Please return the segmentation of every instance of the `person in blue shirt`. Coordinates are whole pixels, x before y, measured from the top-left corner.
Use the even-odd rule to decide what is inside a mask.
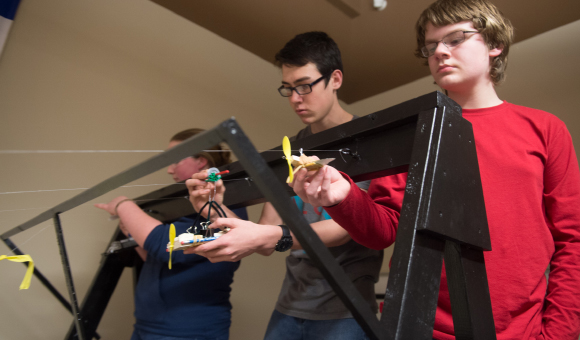
[[[168,269],[169,253],[165,250],[169,239],[169,224],[165,224],[143,212],[139,206],[125,196],[120,196],[107,203],[101,203],[94,206],[108,212],[113,216],[118,216],[120,220],[119,226],[125,235],[131,235],[139,246],[135,249],[144,262],[135,292],[135,314],[136,322],[131,340],[182,340],[187,339],[210,340],[228,340],[231,321],[231,305],[229,299],[234,272],[238,269],[240,262],[212,263],[204,257],[197,255],[184,255],[182,251],[173,251],[172,256],[172,269]],[[190,178],[192,174],[211,167],[218,167],[230,162],[230,152],[225,150],[221,152],[205,152],[189,157],[169,166],[167,171],[177,183]],[[179,219],[173,222],[177,235],[184,233],[196,221],[197,213]],[[178,133],[170,139],[169,148],[173,147],[192,136],[204,130],[198,129],[189,129]],[[248,219],[245,208],[234,211],[241,218]],[[221,145],[215,145],[212,150],[222,150]],[[200,222],[206,221],[200,217]]]

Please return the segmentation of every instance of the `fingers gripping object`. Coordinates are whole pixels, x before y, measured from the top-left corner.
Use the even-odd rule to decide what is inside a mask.
[[[212,241],[218,238],[228,231],[229,231],[229,228],[214,233],[213,229],[208,226],[212,223],[209,221],[200,221],[202,215],[198,213],[191,228],[188,228],[186,233],[181,234],[177,237],[175,237],[175,231],[173,231],[173,236],[169,239],[174,241],[167,244],[167,251],[170,252],[170,259],[171,257],[171,252],[181,250],[195,246],[198,246],[206,242]],[[219,217],[228,217],[218,203],[214,200],[216,193],[216,188],[214,184],[213,192],[210,192],[208,200],[200,210],[200,212],[208,209],[207,215],[210,219],[212,207]],[[208,178],[205,182],[216,182],[221,179],[221,175],[229,173],[228,170],[220,172],[217,168],[210,168],[208,171]]]
[[[221,172],[216,168],[215,167],[213,168],[208,169],[208,178],[204,181],[209,182],[216,182],[221,179],[221,175],[224,175],[229,173],[229,170],[225,170]]]
[[[317,159],[307,156],[302,153],[302,149],[300,149],[300,157],[291,155],[291,148],[290,141],[286,135],[283,140],[283,150],[284,154],[289,166],[289,175],[285,183],[291,183],[296,172],[305,167],[308,171],[317,170],[335,160],[335,158]],[[294,169],[291,169],[293,165]]]
[[[208,228],[211,222],[209,221],[200,222],[200,215],[198,214],[192,226],[186,230],[187,232],[173,238],[173,242],[169,242],[167,245],[167,252],[177,251],[196,246],[198,246],[204,243],[215,240],[229,231],[229,228],[225,228],[215,233],[212,228]],[[219,217],[226,217],[225,211],[214,201],[206,203],[203,207],[202,210],[209,205],[208,212],[209,214],[212,204]]]

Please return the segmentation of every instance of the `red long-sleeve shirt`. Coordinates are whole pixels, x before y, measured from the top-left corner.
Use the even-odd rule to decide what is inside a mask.
[[[580,173],[571,138],[563,122],[549,113],[504,102],[496,107],[481,109],[463,109],[463,117],[471,122],[473,127],[492,246],[492,252],[485,252],[485,258],[497,339],[578,339],[580,331]],[[382,249],[394,243],[407,174],[402,174],[373,180],[368,195],[352,185],[350,193],[344,201],[337,205],[326,209],[335,221],[348,230],[354,240],[371,248]],[[443,271],[433,338],[440,339],[454,339],[453,324],[445,271]],[[549,284],[544,274],[550,264]]]

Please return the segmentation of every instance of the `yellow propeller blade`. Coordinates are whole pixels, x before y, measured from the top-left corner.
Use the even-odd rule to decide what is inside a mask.
[[[169,243],[170,241],[169,250],[169,256],[170,254],[169,262],[168,267],[169,265],[169,269],[172,269],[171,261],[172,259],[172,253],[174,246],[174,240],[176,236],[176,232],[174,224],[171,224],[169,230]]]
[[[289,169],[289,175],[286,181],[287,183],[291,183],[293,180],[293,171],[291,163],[292,160],[291,155],[291,147],[289,139],[287,136],[284,136],[282,144],[285,157],[288,163]]]

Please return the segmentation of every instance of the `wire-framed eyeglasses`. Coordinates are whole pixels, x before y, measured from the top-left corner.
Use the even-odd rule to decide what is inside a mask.
[[[308,84],[304,84],[293,87],[286,87],[283,85],[278,88],[278,92],[284,97],[288,97],[292,96],[292,91],[296,91],[297,94],[302,95],[308,94],[312,92],[312,86],[313,86],[322,80],[326,78],[327,78],[327,76],[323,76]]]
[[[440,42],[444,44],[448,49],[456,46],[463,43],[466,39],[465,33],[480,33],[477,31],[457,31],[449,34],[444,37],[440,41],[427,44],[421,48],[422,55],[427,58],[435,54],[436,49],[439,43]]]

